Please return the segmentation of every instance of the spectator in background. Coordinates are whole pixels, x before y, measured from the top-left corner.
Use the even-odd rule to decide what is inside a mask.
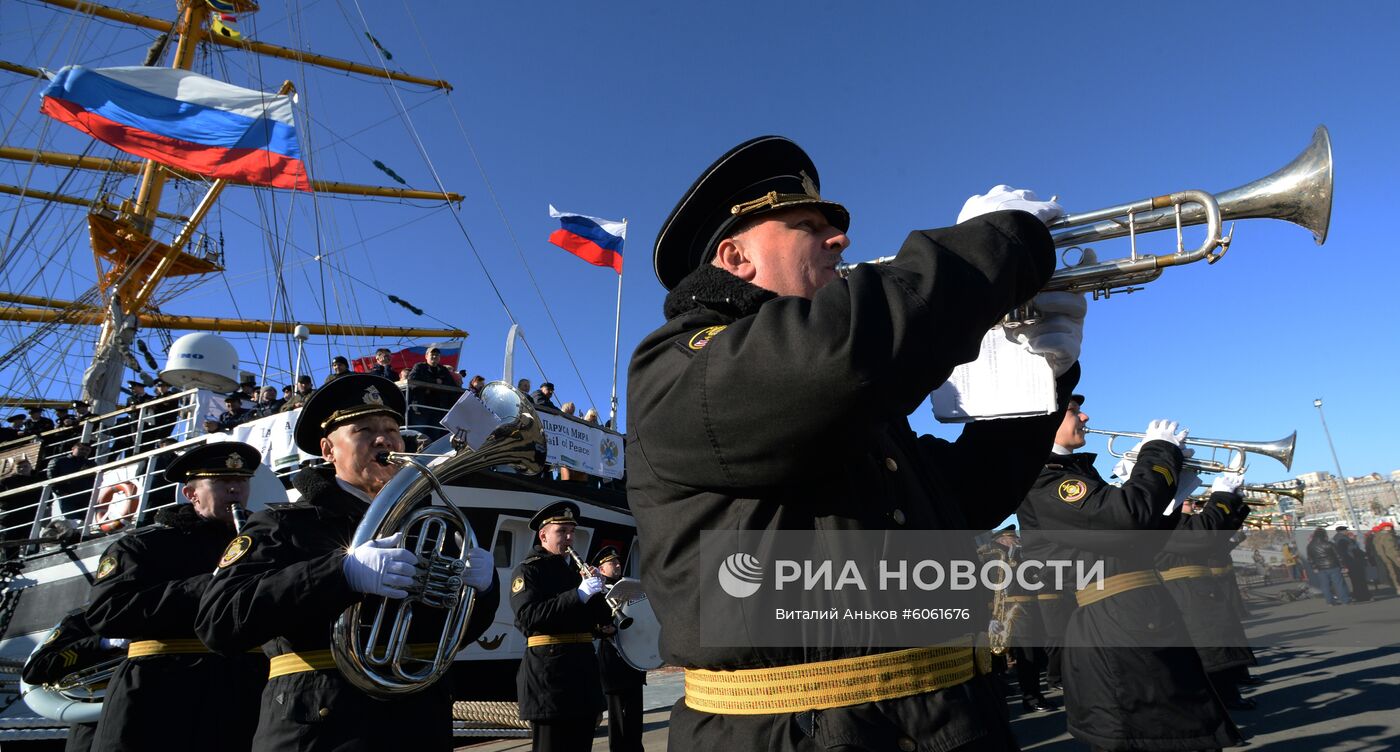
[[[1295,581],[1304,581],[1305,577],[1297,555],[1296,549],[1292,543],[1285,543],[1283,547],[1282,554],[1284,566],[1289,569],[1290,577]]]
[[[309,398],[313,391],[312,384],[312,380],[310,375],[304,374],[298,377],[295,391],[289,399],[283,404],[283,411],[290,411],[299,407]]]
[[[284,406],[285,406],[286,402],[290,400],[294,393],[294,389],[292,385],[284,385],[282,389],[282,395],[281,399]]]
[[[391,364],[391,351],[387,348],[380,347],[374,353],[375,364],[369,369],[368,373],[382,377],[391,381],[398,381],[398,374]]]
[[[257,417],[265,417],[279,412],[284,404],[284,400],[278,399],[275,387],[269,386],[262,387],[259,397],[257,412]]]
[[[532,399],[537,406],[546,406],[552,408],[557,408],[553,401],[554,391],[554,385],[546,381],[541,384],[540,388],[533,393]]]
[[[517,385],[517,390],[523,394],[529,396],[531,395],[531,383],[529,379],[523,378],[518,380]]]
[[[323,386],[338,378],[349,374],[350,372],[348,360],[344,356],[338,355],[332,359],[331,366],[331,371],[323,382]]]
[[[1307,547],[1307,556],[1311,569],[1316,575],[1313,579],[1315,585],[1320,589],[1325,600],[1332,606],[1349,604],[1351,599],[1341,574],[1342,562],[1332,541],[1328,540],[1325,528],[1319,527],[1314,530]]]
[[[467,371],[458,369],[457,374],[457,380],[459,384],[464,384],[468,382],[467,375]]]
[[[576,416],[576,406],[574,402],[565,402],[559,410],[565,415],[572,416]]]
[[[595,408],[590,408],[584,415],[582,420],[589,423],[597,425],[599,421],[599,414]]]
[[[44,415],[44,408],[39,406],[36,406],[28,408],[29,416],[26,431],[28,435],[37,435],[55,428],[54,422]]]
[[[477,398],[481,398],[483,389],[486,383],[486,379],[481,375],[478,374],[472,377],[467,387],[468,391],[474,394]]]
[[[143,381],[132,380],[127,381],[130,398],[126,407],[134,407],[151,400],[153,397],[146,392],[146,386]]]
[[[7,419],[9,424],[8,429],[9,433],[5,440],[9,440],[23,436],[25,432],[27,420],[23,413],[15,413]]]
[[[1400,595],[1400,541],[1395,534],[1394,525],[1390,522],[1382,522],[1373,529],[1374,534],[1373,541],[1378,565],[1385,570],[1396,590]]]
[[[1364,553],[1357,543],[1353,534],[1346,525],[1337,526],[1333,541],[1340,561],[1351,583],[1352,600],[1359,603],[1372,601],[1372,597],[1367,582],[1367,561]]]
[[[74,410],[76,418],[81,422],[93,416],[88,403],[82,400],[75,400],[71,403]]]
[[[209,434],[222,432],[224,430],[221,425],[220,421],[210,418],[206,418],[203,422],[204,433]]]
[[[426,352],[426,360],[414,365],[408,375],[409,380],[448,386],[460,386],[458,376],[449,368],[441,364],[441,350],[436,346],[430,346]]]
[[[179,420],[179,400],[170,399],[155,406],[148,415],[149,426],[143,435],[143,443],[149,449],[148,439],[160,440],[171,436]],[[153,399],[158,400],[176,393],[173,386],[162,380],[155,381],[155,394]]]
[[[45,469],[46,478],[50,481],[53,492],[57,499],[60,511],[64,518],[80,522],[89,502],[95,479],[90,475],[58,482],[52,482],[56,479],[94,467],[94,463],[91,459],[92,449],[90,444],[75,442],[68,453],[51,459]]]
[[[243,407],[253,409],[258,400],[258,393],[255,376],[249,372],[241,372],[240,381],[239,393],[244,402]]]
[[[227,396],[224,400],[226,409],[221,415],[218,422],[221,431],[231,431],[235,427],[249,420],[252,416],[252,412],[242,406],[242,392],[236,392]]]

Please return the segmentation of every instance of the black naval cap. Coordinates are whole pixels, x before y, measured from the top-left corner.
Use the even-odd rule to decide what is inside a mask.
[[[202,478],[229,477],[249,478],[253,476],[261,460],[261,454],[257,449],[243,442],[228,441],[206,444],[187,451],[174,460],[164,471],[164,477],[167,482],[182,483]]]
[[[27,420],[26,414],[21,413],[17,413],[10,416],[7,420],[9,422],[19,422]]]
[[[147,386],[144,382],[137,380],[128,380],[127,383],[130,388],[144,388]]]
[[[405,409],[405,400],[397,385],[385,378],[369,374],[347,374],[328,383],[314,392],[304,405],[295,430],[295,442],[300,449],[311,454],[321,455],[320,441],[336,428],[350,420],[370,415],[380,414],[392,416],[401,426]]]
[[[775,210],[808,205],[820,210],[831,224],[844,232],[849,228],[850,218],[845,206],[821,198],[818,172],[808,155],[795,143],[785,137],[769,135],[752,139],[733,148],[707,168],[677,203],[658,234],[654,250],[654,269],[664,289],[671,290],[688,274],[711,259],[720,240],[729,235],[741,223]]]
[[[244,395],[240,392],[235,392],[225,395],[223,401],[226,403],[241,403],[244,397]]]
[[[621,557],[617,548],[613,546],[605,546],[595,553],[589,562],[590,566],[599,567],[604,563],[610,561],[616,561],[621,562]]]
[[[580,514],[579,506],[573,502],[561,500],[544,507],[531,518],[529,526],[532,531],[539,531],[545,524],[577,524]]]

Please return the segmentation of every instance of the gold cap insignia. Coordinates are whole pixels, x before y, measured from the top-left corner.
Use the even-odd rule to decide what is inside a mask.
[[[117,560],[111,556],[104,556],[100,561],[96,573],[96,579],[100,580],[109,576],[115,572],[117,568]]]
[[[246,535],[240,535],[231,541],[228,545],[218,564],[218,568],[224,568],[230,566],[246,554],[251,548],[252,541],[250,537]]]
[[[236,470],[244,468],[244,460],[236,451],[228,455],[225,462],[226,468]]]
[[[821,199],[820,195],[815,183],[808,174],[804,170],[799,172],[801,179],[802,188],[807,195],[815,199]]]
[[[1068,503],[1076,502],[1084,498],[1087,493],[1087,485],[1082,481],[1075,479],[1070,479],[1062,482],[1058,488],[1058,494],[1061,499]]]
[[[383,405],[383,399],[376,386],[370,386],[364,391],[363,400],[364,404]]]
[[[524,588],[525,582],[523,577],[515,577],[512,583],[512,594],[518,593]]]

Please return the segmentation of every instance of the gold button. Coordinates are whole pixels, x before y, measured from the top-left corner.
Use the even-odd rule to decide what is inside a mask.
[[[913,752],[916,748],[916,743],[912,738],[904,737],[899,740],[898,745],[903,752]]]
[[[891,457],[887,457],[885,460],[885,466],[889,471],[893,472],[898,470],[898,464],[895,459]]]
[[[329,716],[330,712],[329,708],[325,707],[321,707],[318,712],[319,716],[324,719]]]
[[[900,509],[896,509],[890,514],[894,522],[899,525],[903,525],[906,520],[906,514]]]

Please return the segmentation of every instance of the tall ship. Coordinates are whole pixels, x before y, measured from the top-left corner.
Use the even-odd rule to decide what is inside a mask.
[[[262,451],[249,508],[297,500],[291,476],[323,460],[298,451],[292,440],[301,392],[335,376],[319,366],[344,353],[346,368],[368,370],[381,346],[406,398],[406,442],[425,456],[473,452],[480,442],[442,427],[443,416],[462,399],[466,384],[411,380],[409,370],[435,344],[452,370],[467,330],[437,319],[429,326],[360,322],[433,318],[411,300],[388,293],[384,277],[407,268],[433,269],[432,251],[393,244],[393,228],[430,220],[462,234],[461,195],[448,190],[429,163],[432,185],[418,189],[355,141],[376,139],[375,126],[397,118],[422,151],[413,117],[418,101],[451,90],[450,82],[399,70],[366,23],[360,61],[310,51],[306,21],[293,11],[268,20],[252,0],[179,0],[170,19],[79,0],[35,0],[1,10],[12,30],[33,23],[25,45],[0,46],[0,99],[7,113],[0,126],[0,419],[0,494],[0,743],[61,738],[67,722],[100,708],[101,681],[78,681],[72,692],[25,686],[18,675],[26,659],[65,614],[86,602],[103,550],[180,499],[161,472],[180,453],[209,442],[244,440]],[[624,552],[628,575],[638,578],[635,527],[623,489],[623,438],[612,419],[588,420],[516,392],[535,429],[516,450],[540,453],[540,470],[507,457],[447,476],[430,496],[461,511],[480,545],[491,550],[503,582],[534,545],[528,522],[537,510],[559,499],[574,500],[582,511],[573,546],[585,558],[606,545]],[[445,679],[468,709],[456,722],[459,736],[511,722],[515,670],[526,648],[504,597],[489,631],[458,653]],[[345,124],[325,113],[377,87],[385,89],[394,111]],[[500,372],[485,374],[497,393],[513,391],[519,328],[493,334],[506,342]],[[45,702],[59,705],[60,720],[34,710]],[[370,174],[363,182],[328,178],[345,172]],[[344,168],[344,155],[358,155],[358,168]],[[41,59],[4,59],[18,51]]]

